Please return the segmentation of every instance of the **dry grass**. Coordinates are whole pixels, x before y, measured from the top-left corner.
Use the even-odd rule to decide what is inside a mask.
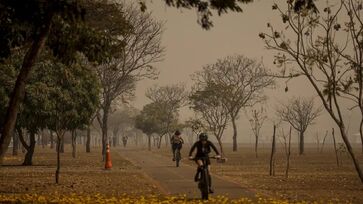
[[[262,194],[274,197],[278,199],[286,199],[292,201],[322,201],[335,200],[339,203],[345,201],[356,203],[363,203],[363,185],[358,178],[348,154],[340,155],[343,165],[337,168],[333,146],[325,145],[323,153],[318,153],[316,149],[313,145],[307,146],[305,155],[301,156],[297,155],[297,147],[292,147],[292,153],[290,163],[289,177],[285,178],[285,157],[281,146],[277,148],[275,176],[269,176],[269,169],[270,147],[266,144],[260,148],[258,158],[256,158],[252,145],[239,145],[239,152],[232,152],[230,146],[226,145],[225,149],[228,161],[222,164],[213,162],[212,170],[214,173],[239,183]],[[162,148],[164,149],[154,151],[161,154],[169,156],[171,155],[169,148]],[[356,148],[359,161],[363,166],[363,157],[358,145]],[[182,151],[182,155],[186,157],[190,147],[186,144]]]
[[[54,149],[44,148],[43,150],[40,145],[36,150],[33,160],[33,166],[21,166],[23,159],[23,154],[15,157],[11,156],[7,156],[5,160],[5,166],[0,167],[0,194],[24,194],[28,193],[43,194],[64,193],[68,194],[72,193],[83,194],[94,194],[99,193],[103,195],[117,196],[125,194],[131,195],[148,194],[158,194],[159,192],[155,186],[143,176],[142,171],[114,152],[110,154],[113,162],[113,166],[112,170],[103,170],[104,162],[101,161],[100,149],[93,149],[91,153],[85,153],[84,149],[79,147],[79,153],[76,159],[72,158],[70,150],[66,148],[66,153],[61,154],[61,163],[60,184],[55,184],[56,156]]]

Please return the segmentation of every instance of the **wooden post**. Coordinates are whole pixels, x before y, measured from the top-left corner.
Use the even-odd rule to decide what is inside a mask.
[[[288,178],[288,175],[290,163],[291,147],[291,130],[292,132],[291,126],[290,126],[288,142],[288,146],[287,157],[287,162],[285,174],[285,177]]]
[[[336,158],[337,165],[339,168],[339,160],[337,150],[335,136],[334,132],[334,128],[332,128],[332,135],[334,143],[334,147]]]
[[[272,147],[270,161],[270,176],[274,176],[275,175],[274,166],[274,162],[275,146],[275,139],[276,125],[274,125],[273,128],[273,134]]]

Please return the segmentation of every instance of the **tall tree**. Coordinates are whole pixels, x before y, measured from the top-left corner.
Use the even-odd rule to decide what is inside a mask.
[[[271,86],[274,82],[272,77],[269,76],[265,67],[260,63],[255,60],[250,59],[240,55],[230,56],[223,59],[219,59],[216,63],[204,66],[202,71],[196,73],[195,77],[198,82],[202,84],[213,84],[224,105],[227,109],[233,126],[233,151],[237,151],[237,127],[236,123],[240,110],[245,107],[251,106],[264,100],[265,98],[263,92],[264,88]]]
[[[293,66],[279,66],[284,69],[281,70],[282,76],[292,77],[293,76],[304,76],[312,86],[315,91],[318,95],[324,107],[339,128],[342,138],[354,165],[356,171],[363,184],[363,173],[358,160],[355,155],[348,137],[346,129],[347,119],[343,117],[343,110],[342,106],[345,100],[338,100],[339,96],[342,95],[341,90],[348,84],[350,78],[361,77],[361,74],[355,75],[351,66],[346,66],[350,64],[340,53],[343,51],[350,53],[355,53],[354,49],[361,49],[361,46],[347,46],[347,42],[351,42],[349,38],[346,42],[338,40],[337,36],[347,34],[347,37],[353,33],[348,31],[352,25],[349,22],[343,25],[349,28],[343,29],[339,19],[349,19],[351,15],[356,15],[356,20],[360,20],[360,15],[354,14],[354,10],[350,12],[343,9],[344,5],[348,2],[361,12],[361,4],[358,2],[341,0],[340,3],[334,6],[328,6],[316,12],[317,9],[310,9],[306,6],[302,7],[298,10],[294,9],[294,3],[288,0],[286,10],[275,4],[271,7],[282,16],[282,22],[288,25],[287,29],[282,32],[275,29],[273,25],[267,24],[270,30],[270,33],[260,33],[259,36],[265,40],[267,48],[277,52],[275,62],[281,65],[289,65],[290,62]],[[359,94],[362,92],[356,91],[353,95]]]
[[[45,97],[49,101],[50,101],[48,105],[49,117],[46,123],[48,128],[56,133],[57,137],[57,168],[55,177],[57,183],[59,182],[60,166],[60,150],[63,137],[66,131],[73,131],[77,129],[84,128],[90,121],[90,119],[96,110],[99,102],[99,98],[100,89],[95,71],[80,62],[71,66],[66,66],[57,62],[52,69],[45,70],[44,76],[48,77],[47,84],[49,91]]]
[[[201,116],[200,120],[206,125],[202,125],[213,133],[219,144],[222,155],[224,155],[222,140],[223,134],[226,127],[229,119],[229,115],[228,110],[223,103],[221,98],[217,92],[216,94],[216,88],[210,85],[208,86],[197,86],[194,90],[190,96],[191,107],[195,112]]]
[[[186,104],[188,98],[188,94],[186,90],[185,85],[181,84],[173,84],[175,85],[159,86],[161,87],[156,86],[152,87],[147,90],[146,95],[153,103],[158,104],[163,109],[163,113],[165,113],[165,120],[162,120],[163,131],[161,134],[159,139],[161,140],[164,135],[168,134],[170,140],[173,133],[176,128],[177,123],[176,122],[179,116],[178,112],[180,108]]]
[[[163,29],[163,24],[160,22],[153,19],[150,13],[146,12],[142,12],[132,4],[128,5],[122,5],[120,9],[129,25],[127,32],[122,35],[124,47],[109,63],[103,64],[98,67],[98,74],[101,81],[102,89],[100,114],[97,116],[102,130],[102,154],[105,155],[106,148],[106,144],[108,137],[108,119],[111,107],[114,101],[121,101],[126,102],[129,98],[133,96],[136,81],[146,78],[154,79],[159,74],[153,64],[161,60],[165,49],[161,45],[161,36]]]
[[[293,128],[299,132],[299,153],[300,155],[304,154],[304,134],[308,127],[313,124],[314,120],[319,116],[322,110],[321,108],[314,108],[314,98],[306,99],[302,98],[298,98],[294,98],[290,100],[287,104],[283,104],[279,107],[278,107],[276,111],[279,118],[283,121],[288,122]]]
[[[153,103],[151,103],[144,106],[139,115],[136,116],[135,123],[135,127],[140,130],[145,134],[147,135],[148,139],[148,149],[150,152],[151,148],[151,138],[153,134],[161,134],[162,130],[161,124],[166,115],[162,113],[162,108],[159,104]]]
[[[256,159],[258,156],[258,144],[260,135],[260,131],[267,117],[265,110],[262,108],[259,110],[254,109],[251,111],[251,115],[248,117],[250,118],[249,120],[252,131],[255,137],[255,151]]]
[[[9,101],[2,127],[0,142],[0,164],[2,164],[3,158],[10,142],[12,133],[13,133],[20,105],[24,97],[26,84],[33,66],[36,61],[39,54],[44,46],[52,50],[53,55],[60,59],[67,64],[71,64],[75,59],[77,52],[82,52],[87,56],[90,61],[95,61],[100,62],[108,59],[113,50],[120,45],[120,38],[113,38],[105,33],[104,29],[100,30],[93,24],[82,21],[85,17],[86,7],[100,8],[105,7],[112,8],[113,6],[104,1],[85,1],[75,0],[65,1],[57,0],[51,1],[33,0],[24,2],[20,0],[6,0],[0,2],[0,60],[2,61],[11,55],[12,51],[17,48],[25,48],[27,51],[25,56]],[[121,15],[118,13],[113,13],[112,17]],[[104,15],[104,20],[108,15]],[[112,28],[116,31],[119,30]]]

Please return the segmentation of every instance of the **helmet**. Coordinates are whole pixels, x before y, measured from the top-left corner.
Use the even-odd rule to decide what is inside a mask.
[[[181,135],[181,132],[178,130],[176,130],[174,134],[177,135]]]
[[[208,135],[205,133],[200,133],[199,136],[199,140],[201,140],[202,142],[202,140],[206,141],[208,139]]]

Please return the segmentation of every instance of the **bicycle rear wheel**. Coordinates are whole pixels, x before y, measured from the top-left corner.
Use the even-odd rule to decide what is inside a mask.
[[[201,190],[201,195],[203,200],[208,200],[209,198],[209,187],[208,170],[205,168],[204,168],[201,173],[201,179],[199,184],[200,192]]]

